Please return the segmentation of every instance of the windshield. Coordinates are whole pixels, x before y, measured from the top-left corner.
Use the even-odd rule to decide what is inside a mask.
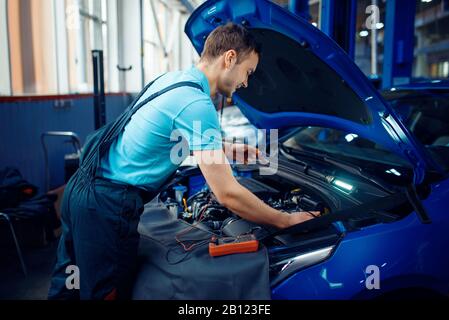
[[[378,144],[352,133],[330,128],[308,126],[310,127],[298,127],[294,132],[283,144],[283,146],[293,150],[323,153],[333,157],[340,158],[351,161],[351,159],[362,163],[365,161],[382,163],[386,165],[397,166],[410,167],[410,163]]]
[[[447,171],[449,168],[449,89],[421,90],[403,90],[384,93],[384,96],[388,101],[399,116],[401,120],[407,127],[410,132],[428,149],[430,154],[436,162],[440,164]]]

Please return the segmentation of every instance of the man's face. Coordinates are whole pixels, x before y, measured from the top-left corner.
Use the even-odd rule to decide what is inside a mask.
[[[220,76],[218,80],[218,91],[223,95],[227,97],[231,97],[234,92],[241,87],[248,87],[248,78],[251,74],[255,72],[259,59],[258,54],[253,51],[245,56],[237,65],[237,55],[234,50],[230,50],[224,54],[224,70]]]

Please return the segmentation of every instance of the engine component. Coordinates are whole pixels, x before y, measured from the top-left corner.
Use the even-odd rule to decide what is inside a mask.
[[[207,222],[202,223],[210,229],[213,230],[220,230],[222,225],[222,222],[220,221],[205,221]]]
[[[205,210],[204,215],[206,219],[212,219],[222,221],[228,217],[230,215],[229,214],[228,210],[220,205],[216,205],[218,206],[210,206],[206,209]]]
[[[223,224],[221,230],[224,235],[231,237],[236,237],[240,235],[245,234],[251,233],[257,229],[261,228],[262,227],[254,223],[237,217],[232,217],[227,219],[223,222]]]
[[[175,198],[178,203],[182,206],[183,204],[184,193],[187,191],[187,187],[182,185],[177,185],[173,187],[173,189],[175,193]]]
[[[192,201],[191,208],[192,216],[194,220],[198,220],[203,212],[205,208],[204,208],[209,202],[209,201],[208,197],[199,197]]]
[[[298,202],[298,206],[308,211],[316,211],[323,212],[325,207],[325,206],[321,201],[317,201],[313,199],[308,195],[304,194],[305,195],[299,196]]]
[[[178,215],[181,211],[178,203],[174,201],[170,198],[167,198],[165,204],[173,216],[178,216]]]
[[[270,197],[274,197],[278,195],[279,195],[279,191],[257,180],[252,178],[242,177],[236,177],[237,181],[243,186],[249,190],[257,196],[262,199],[269,199]]]
[[[242,219],[226,208],[219,203],[212,192],[206,188],[202,188],[201,191],[191,196],[186,200],[185,198],[186,192],[192,192],[182,185],[177,185],[171,189],[172,193],[166,199],[165,203],[171,212],[176,213],[181,218],[191,223],[199,222],[205,228],[214,231],[224,236],[233,237],[251,233],[258,229],[265,229],[265,227]],[[323,202],[299,188],[280,191],[254,178],[238,176],[236,178],[240,184],[246,188],[270,206],[274,208],[285,212],[308,211],[320,211],[322,214],[328,212],[328,210]]]
[[[286,201],[296,205],[297,208],[306,211],[318,211],[322,213],[324,212],[325,206],[323,202],[315,200],[309,195],[305,193],[299,188],[290,191],[289,195],[286,196],[287,200]]]

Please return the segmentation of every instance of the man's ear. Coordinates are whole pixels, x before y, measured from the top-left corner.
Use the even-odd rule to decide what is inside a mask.
[[[236,64],[237,60],[237,52],[233,49],[229,50],[224,53],[224,59],[225,67],[226,69],[230,69]]]

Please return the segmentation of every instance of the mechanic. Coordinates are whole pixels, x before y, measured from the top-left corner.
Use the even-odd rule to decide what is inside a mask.
[[[248,157],[255,157],[258,149],[245,145],[224,143],[221,138],[211,141],[205,132],[210,129],[220,132],[218,117],[212,100],[218,93],[230,98],[235,90],[248,85],[248,77],[255,72],[260,56],[260,48],[251,34],[242,26],[230,23],[215,29],[207,38],[199,63],[187,70],[167,73],[145,87],[132,105],[115,122],[100,129],[87,141],[81,158],[80,167],[65,187],[62,205],[62,231],[57,253],[57,260],[48,295],[49,299],[125,299],[130,297],[136,264],[139,238],[137,227],[143,208],[144,198],[150,199],[176,170],[180,163],[171,162],[170,153],[177,141],[172,141],[171,134],[175,129],[182,129],[191,152],[197,161],[208,185],[220,203],[243,218],[258,223],[284,228],[303,222],[313,217],[309,212],[300,212],[289,214],[271,208],[236,181],[228,161],[217,162],[210,159],[231,158],[243,150],[247,151]],[[69,267],[79,269],[79,290],[67,285]],[[200,128],[193,124],[200,121]]]

